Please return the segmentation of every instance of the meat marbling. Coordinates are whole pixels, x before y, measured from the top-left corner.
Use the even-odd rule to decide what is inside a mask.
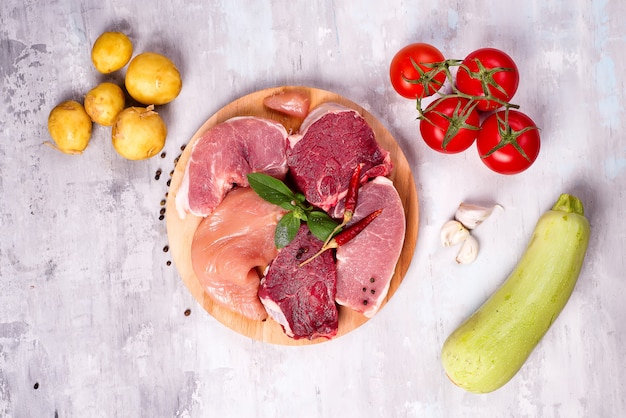
[[[317,252],[323,243],[311,233],[304,223],[300,228],[294,240],[280,251],[276,259],[271,263],[266,275],[261,282],[259,296],[269,315],[282,326],[286,334],[295,339],[314,339],[320,337],[331,338],[336,335],[338,328],[338,311],[335,303],[336,285],[336,268],[331,250],[326,251],[306,265],[300,266],[303,261]]]
[[[337,249],[336,253],[337,267],[337,287],[336,302],[371,317],[377,312],[388,292],[390,283],[403,245],[406,228],[405,215],[400,197],[391,180],[385,177],[378,177],[363,185],[359,192],[358,202],[350,225],[378,209],[383,208],[382,213],[358,235],[353,239]]]
[[[207,216],[218,206],[224,197],[235,185],[245,187],[249,186],[246,175],[252,172],[260,172],[283,179],[288,169],[286,162],[287,131],[282,124],[266,119],[248,116],[235,117],[214,126],[202,135],[193,146],[176,199],[176,207],[181,220],[189,213],[199,216]]]
[[[310,203],[328,212],[346,195],[350,179],[354,170],[359,163],[363,163],[361,178],[361,182],[377,176],[384,176],[390,173],[392,165],[389,153],[380,147],[376,140],[374,132],[361,115],[356,111],[336,103],[329,102],[321,105],[312,110],[302,123],[299,133],[290,136],[287,152],[287,163],[294,181]]]
[[[211,214],[201,221],[194,235],[191,246],[191,257],[193,269],[203,288],[215,302],[244,316],[256,320],[265,319],[267,314],[258,297],[260,276],[257,270],[264,269],[278,253],[274,243],[274,234],[277,223],[284,213],[281,208],[262,200],[251,188],[238,188],[231,191]]]

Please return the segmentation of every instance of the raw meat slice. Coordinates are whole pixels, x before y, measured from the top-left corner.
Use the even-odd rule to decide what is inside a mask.
[[[404,241],[406,226],[405,215],[401,200],[391,180],[385,177],[378,177],[361,186],[354,216],[348,226],[378,209],[383,208],[383,212],[359,234],[353,239],[337,249],[336,253],[337,265],[337,287],[336,302],[371,317],[377,312],[387,293]]]
[[[259,296],[269,315],[282,326],[286,334],[295,339],[307,338],[312,339],[320,337],[331,338],[336,335],[338,328],[338,311],[335,303],[336,283],[336,268],[331,250],[326,251],[306,265],[300,267],[301,263],[321,249],[323,243],[310,232],[307,226],[303,224],[292,242],[282,249],[275,260],[271,263],[266,276],[262,279],[259,291]]]
[[[176,207],[181,220],[189,213],[199,216],[207,216],[218,206],[224,197],[235,185],[245,187],[249,186],[246,175],[252,172],[260,172],[283,179],[287,173],[286,156],[287,132],[283,125],[267,119],[246,116],[232,118],[209,129],[193,146],[176,199]]]
[[[303,122],[299,133],[289,137],[289,146],[287,150],[287,162],[295,184],[304,194],[310,203],[328,212],[345,196],[351,175],[358,164],[363,163],[361,181],[365,182],[368,178],[387,175],[392,169],[391,159],[388,152],[380,147],[376,141],[374,132],[361,115],[354,110],[335,103],[325,103],[312,110]]]
[[[307,116],[309,110],[310,102],[309,97],[302,93],[295,91],[285,91],[264,98],[263,102],[264,106],[281,113],[303,119]]]
[[[201,221],[194,235],[191,246],[191,258],[194,271],[203,288],[215,302],[248,318],[258,320],[267,318],[267,314],[258,297],[260,278],[258,271],[262,271],[278,255],[274,242],[274,234],[277,223],[285,211],[279,207],[263,200],[251,188],[237,188],[229,192],[213,213]]]

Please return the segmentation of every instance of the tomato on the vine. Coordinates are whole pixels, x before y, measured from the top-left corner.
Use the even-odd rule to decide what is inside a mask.
[[[519,71],[513,59],[506,53],[494,48],[483,48],[472,52],[464,59],[456,74],[456,85],[459,91],[468,95],[485,97],[490,96],[500,100],[480,100],[477,109],[484,111],[491,111],[503,106],[503,102],[510,102],[518,88],[519,80]]]
[[[438,49],[431,45],[423,43],[415,43],[406,46],[397,52],[393,58],[390,65],[390,77],[392,85],[396,92],[402,96],[409,99],[416,99],[430,96],[437,92],[442,86],[446,79],[446,73],[437,65],[445,61],[443,54]]]
[[[502,174],[516,174],[525,170],[535,162],[540,150],[540,139],[539,130],[533,121],[526,115],[518,111],[508,109],[499,111],[487,117],[483,122],[477,138],[477,149],[482,162],[495,172]]]
[[[432,102],[423,113],[420,123],[420,132],[423,139],[430,148],[443,153],[459,153],[470,147],[474,142],[480,128],[480,118],[476,106],[476,102],[460,97],[445,97]]]

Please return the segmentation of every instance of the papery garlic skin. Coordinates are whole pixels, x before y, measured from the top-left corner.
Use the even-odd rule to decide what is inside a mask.
[[[468,229],[474,229],[490,216],[495,208],[499,208],[503,209],[502,206],[497,204],[490,207],[486,207],[465,203],[461,203],[456,212],[454,218],[461,223]]]
[[[466,240],[470,235],[469,230],[463,226],[460,222],[455,220],[452,220],[445,223],[442,228],[440,236],[442,245],[445,247],[453,246]]]
[[[456,262],[460,264],[468,264],[473,262],[476,258],[478,254],[479,248],[478,241],[474,237],[470,235],[463,243],[456,258]]]

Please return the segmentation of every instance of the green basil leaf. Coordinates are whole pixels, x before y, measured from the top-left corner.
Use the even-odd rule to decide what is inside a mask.
[[[296,201],[294,193],[280,180],[262,173],[251,173],[247,175],[248,181],[251,187],[262,199],[288,210],[292,210],[295,206],[291,203]]]
[[[276,227],[274,240],[275,244],[278,249],[282,248],[289,244],[295,237],[299,229],[301,220],[295,216],[293,212],[288,212],[281,218]]]
[[[272,203],[276,204],[282,208],[286,210],[291,211],[295,210],[297,207],[292,204],[291,202],[276,203],[269,201]],[[268,199],[263,199],[266,200]]]
[[[339,224],[324,212],[320,211],[311,211],[308,215],[308,219],[307,224],[311,232],[320,240],[325,241],[337,226]]]

